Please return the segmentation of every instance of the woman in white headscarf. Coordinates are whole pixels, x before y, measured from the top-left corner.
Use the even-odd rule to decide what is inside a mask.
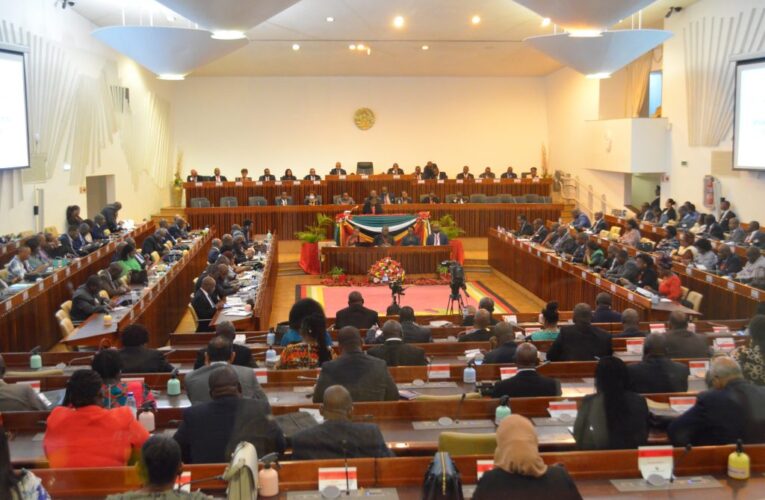
[[[497,446],[494,457],[494,469],[485,473],[477,484],[472,500],[551,498],[558,500],[580,500],[581,497],[572,479],[563,467],[557,465],[547,466],[538,452],[538,440],[533,424],[525,417],[518,415],[512,415],[503,419],[497,430]]]

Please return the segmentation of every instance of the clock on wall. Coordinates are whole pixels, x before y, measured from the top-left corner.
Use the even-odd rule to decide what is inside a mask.
[[[365,108],[360,108],[355,111],[353,119],[356,126],[361,130],[367,130],[371,128],[375,123],[375,114],[371,109],[364,107]]]

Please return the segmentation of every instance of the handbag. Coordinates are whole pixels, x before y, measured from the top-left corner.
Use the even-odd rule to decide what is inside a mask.
[[[131,270],[129,274],[129,284],[136,285],[146,285],[148,282],[147,270],[134,271],[136,270]]]
[[[464,500],[462,488],[461,477],[448,452],[437,452],[429,466],[425,474],[423,485],[422,500]]]

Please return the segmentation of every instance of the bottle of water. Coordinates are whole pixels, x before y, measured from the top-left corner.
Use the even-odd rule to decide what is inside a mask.
[[[126,404],[126,407],[129,408],[135,419],[137,416],[137,405],[136,400],[132,392],[128,392]]]
[[[502,420],[508,416],[512,415],[511,409],[508,403],[508,396],[503,396],[500,401],[499,405],[495,411],[495,425],[499,425]]]
[[[273,346],[275,342],[275,332],[273,327],[271,327],[268,332],[266,338],[266,342],[268,346]]]
[[[470,362],[463,372],[463,383],[468,384],[476,384],[476,371],[473,362]]]
[[[270,243],[272,239],[272,234],[270,230],[270,229],[267,231],[266,240],[269,244]]]
[[[138,301],[138,294],[136,290],[132,288],[131,293],[131,302],[132,304],[136,304]]]
[[[266,352],[266,369],[273,369],[276,367],[276,363],[278,359],[277,351],[272,347],[268,347],[270,348]]]

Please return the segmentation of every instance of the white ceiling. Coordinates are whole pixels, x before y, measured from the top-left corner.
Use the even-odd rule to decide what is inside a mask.
[[[559,68],[559,63],[520,42],[528,36],[552,33],[552,26],[542,27],[540,16],[510,0],[303,0],[249,31],[250,44],[193,72],[191,76],[328,76],[333,75],[368,76],[534,76],[545,75]],[[98,26],[121,25],[124,19],[127,25],[194,26],[152,0],[76,0],[75,10]],[[657,0],[643,11],[643,27],[660,28],[665,14],[670,6],[687,6],[696,0]],[[349,51],[348,44],[362,42],[372,48],[371,55]],[[407,22],[402,30],[394,28],[392,22],[396,15],[404,16]],[[469,18],[480,14],[481,24],[472,26]],[[615,28],[629,28],[632,20],[626,19]],[[300,51],[291,50],[294,43],[300,44]],[[331,24],[326,21],[327,15],[335,19]],[[422,45],[428,45],[430,50],[422,51]]]

